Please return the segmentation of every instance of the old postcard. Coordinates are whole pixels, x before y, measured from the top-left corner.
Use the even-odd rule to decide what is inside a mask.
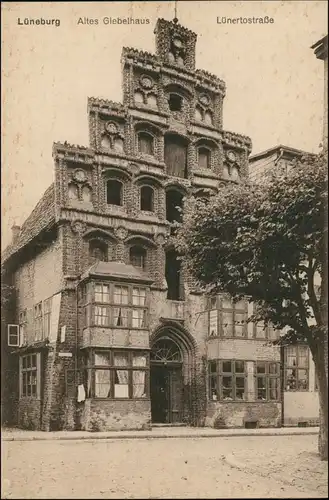
[[[328,38],[327,1],[171,1],[55,2],[2,2],[2,195],[1,340],[2,498],[327,498],[328,418],[327,230],[327,175],[324,167],[327,157],[328,104],[327,100]]]

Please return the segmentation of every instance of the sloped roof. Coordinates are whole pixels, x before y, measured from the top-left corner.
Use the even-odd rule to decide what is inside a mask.
[[[252,162],[261,158],[264,157],[277,153],[281,150],[282,150],[287,153],[289,153],[293,155],[298,156],[310,155],[311,153],[305,151],[280,144],[280,145],[275,146],[266,150],[254,154],[249,157],[249,162]]]
[[[14,254],[24,247],[31,241],[43,230],[51,226],[55,221],[55,194],[54,183],[52,183],[43,195],[31,213],[22,225],[20,232],[16,240],[6,247],[1,257],[2,263],[3,264]]]
[[[107,277],[120,280],[141,282],[148,283],[152,283],[153,280],[142,270],[131,265],[120,262],[111,261],[109,262],[105,262],[99,261],[91,266],[82,276],[82,278],[92,277]]]

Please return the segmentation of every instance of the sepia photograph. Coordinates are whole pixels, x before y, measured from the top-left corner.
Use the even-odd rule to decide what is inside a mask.
[[[123,1],[1,2],[2,92],[1,283],[1,499],[328,498],[328,2],[324,0],[175,0]]]

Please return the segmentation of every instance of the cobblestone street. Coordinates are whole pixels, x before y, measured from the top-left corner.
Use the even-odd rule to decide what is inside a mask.
[[[319,461],[316,455],[317,436],[268,436],[217,438],[170,439],[98,440],[56,441],[22,441],[2,442],[2,499],[20,498],[123,498],[277,498],[327,498],[327,463]]]

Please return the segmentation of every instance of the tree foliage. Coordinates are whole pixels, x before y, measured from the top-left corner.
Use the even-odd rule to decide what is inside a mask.
[[[322,257],[325,234],[325,208],[327,204],[327,171],[324,153],[317,156],[310,156],[296,163],[288,173],[273,175],[267,178],[260,184],[232,184],[221,190],[206,203],[202,200],[192,199],[186,200],[183,222],[177,234],[176,246],[184,255],[190,272],[200,285],[213,293],[227,292],[234,298],[249,297],[257,306],[255,320],[270,322],[278,329],[290,329],[280,341],[310,341],[323,335],[323,323],[320,312],[320,293],[315,282],[322,272]],[[310,318],[315,325],[310,327]]]
[[[300,342],[308,343],[315,365],[319,389],[320,417],[319,450],[322,459],[327,459],[328,455],[328,251],[327,184],[327,152],[323,151],[320,155],[312,155],[295,162],[292,168],[284,174],[275,172],[258,184],[247,183],[229,185],[210,198],[208,203],[194,198],[185,200],[183,221],[176,234],[176,248],[183,254],[188,271],[200,286],[210,293],[229,293],[235,301],[245,297],[256,306],[254,315],[250,320],[270,323],[282,332],[277,344],[284,344]]]

